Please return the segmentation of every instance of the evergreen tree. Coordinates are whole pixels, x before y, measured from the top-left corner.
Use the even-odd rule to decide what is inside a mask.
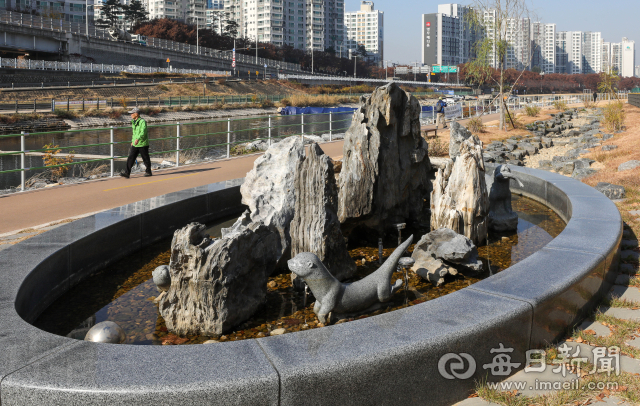
[[[132,27],[137,25],[140,23],[148,20],[148,13],[140,0],[132,0],[130,4],[124,7],[124,13],[125,21],[130,22]]]
[[[104,17],[103,19],[99,19],[98,22],[101,24],[106,24],[112,27],[117,27],[118,23],[119,17],[118,15],[122,13],[123,7],[118,0],[107,0],[103,5],[102,10]]]

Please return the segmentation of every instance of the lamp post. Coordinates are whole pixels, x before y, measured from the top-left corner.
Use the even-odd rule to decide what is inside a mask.
[[[89,0],[86,0],[85,13],[86,32],[86,36],[88,37],[89,35],[89,15],[88,13],[89,7],[93,7],[93,5],[90,6],[89,4]]]
[[[353,58],[354,56],[354,79],[356,78],[357,66],[357,61],[358,55],[354,55]]]

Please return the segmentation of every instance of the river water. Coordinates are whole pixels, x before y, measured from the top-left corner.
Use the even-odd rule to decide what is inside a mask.
[[[180,149],[199,147],[203,147],[200,158],[218,159],[226,157],[226,144],[229,121],[225,119],[215,119],[208,121],[181,121],[181,132]],[[25,139],[25,150],[43,149],[44,145],[51,144],[61,147],[74,147],[80,145],[91,145],[111,142],[109,129],[90,129],[86,130],[44,133],[28,135]],[[230,139],[233,144],[269,137],[269,118],[265,116],[230,118],[231,133]],[[175,162],[175,152],[157,154],[158,152],[176,150],[176,139],[163,140],[163,138],[175,137],[177,132],[177,122],[168,122],[158,125],[149,125],[150,149],[152,158],[165,158]],[[285,137],[302,133],[302,115],[288,116],[272,115],[271,138]],[[329,132],[329,114],[304,115],[304,133],[308,135],[321,135]],[[114,142],[123,142],[115,146],[114,155],[119,156],[127,156],[131,132],[131,128],[116,128],[114,132]],[[332,131],[336,133],[345,132],[351,121],[352,113],[333,113]],[[72,148],[74,154],[110,156],[110,145]],[[0,173],[0,190],[20,186],[20,171],[10,173]],[[20,151],[20,136],[0,138],[0,152]],[[20,169],[20,155],[13,156],[0,156],[0,171]],[[25,166],[31,168],[44,167],[42,157],[26,155]],[[66,176],[78,176],[82,174],[79,165],[73,165]],[[116,161],[115,168],[117,172],[125,167],[124,161]],[[91,163],[92,168],[104,164],[109,165],[109,160]],[[29,170],[26,179],[44,170]],[[89,160],[93,158],[79,158],[75,161]],[[63,154],[71,150],[62,150]]]

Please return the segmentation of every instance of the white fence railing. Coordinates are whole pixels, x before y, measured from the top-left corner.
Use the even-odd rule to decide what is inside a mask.
[[[74,23],[61,20],[9,11],[0,11],[0,24],[16,25],[53,31],[74,33],[107,40],[114,40],[105,29],[100,28],[90,24],[88,27],[83,23]],[[146,46],[159,49],[176,51],[195,55],[206,56],[229,61],[232,61],[232,51],[223,51],[205,47],[192,45],[158,38],[148,37],[147,39]],[[266,64],[268,67],[294,71],[302,71],[301,66],[297,64],[280,61],[264,58],[257,58],[252,56],[236,53],[236,62],[241,63],[257,65],[262,67]]]
[[[124,72],[135,73],[153,73],[160,72],[182,74],[211,74],[227,76],[231,75],[230,71],[187,69],[178,69],[151,67],[132,65],[98,64],[93,63],[63,62],[35,60],[29,60],[13,58],[0,58],[0,68],[28,69],[39,70],[51,70],[60,71],[83,72],[116,73]]]

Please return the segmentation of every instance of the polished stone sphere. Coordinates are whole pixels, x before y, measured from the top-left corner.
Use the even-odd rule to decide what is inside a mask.
[[[157,287],[161,291],[167,291],[171,284],[171,278],[170,273],[169,266],[165,265],[161,265],[155,269],[152,273],[153,281]]]
[[[84,339],[86,341],[104,343],[120,344],[126,342],[126,335],[123,329],[119,325],[114,322],[108,321],[103,321],[92,327],[87,333]]]

